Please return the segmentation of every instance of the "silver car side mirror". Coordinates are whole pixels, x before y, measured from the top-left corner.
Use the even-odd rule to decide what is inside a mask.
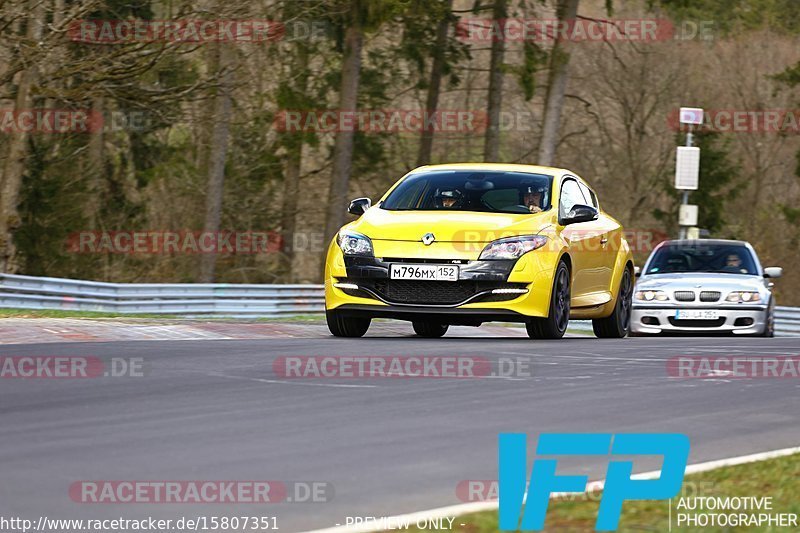
[[[783,269],[780,267],[765,267],[763,276],[766,278],[780,278],[783,273]]]

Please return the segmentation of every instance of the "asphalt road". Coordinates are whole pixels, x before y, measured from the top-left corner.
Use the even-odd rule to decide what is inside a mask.
[[[298,531],[344,523],[346,516],[384,516],[460,503],[455,490],[461,480],[496,479],[498,432],[527,432],[531,451],[537,434],[545,432],[681,432],[691,437],[691,463],[799,445],[798,379],[678,379],[667,376],[666,361],[676,355],[800,355],[798,338],[635,338],[616,341],[574,336],[557,341],[530,341],[515,330],[513,337],[470,337],[471,328],[457,328],[441,340],[416,339],[405,326],[398,328],[374,328],[366,339],[333,339],[319,329],[305,327],[304,337],[245,340],[161,341],[25,344],[0,346],[0,356],[71,355],[144,359],[145,376],[89,379],[0,379],[0,516],[75,518],[239,516],[276,516],[281,531]],[[80,504],[69,498],[69,485],[80,480],[251,480],[322,481],[331,483],[336,494],[328,503],[231,504]],[[284,380],[272,373],[274,358],[291,355],[453,355],[498,358],[531,358],[530,376],[459,379],[405,379],[353,378]],[[604,478],[605,460],[599,457],[573,464],[569,473],[588,473],[591,479]],[[636,460],[637,471],[658,469],[657,459]]]

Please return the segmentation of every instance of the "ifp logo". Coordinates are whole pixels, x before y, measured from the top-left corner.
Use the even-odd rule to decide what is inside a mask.
[[[633,461],[609,460],[606,478],[595,527],[598,531],[613,531],[617,529],[624,500],[645,500],[670,499],[680,491],[689,454],[689,440],[684,434],[543,434],[539,436],[535,455],[659,455],[664,457],[660,478],[653,480],[632,480]],[[525,498],[527,463],[525,434],[504,433],[499,435],[499,476],[498,480],[499,516],[499,529],[503,531],[537,531],[543,529],[551,492],[583,493],[589,480],[586,475],[556,475],[557,459],[537,459],[533,462],[528,493]]]

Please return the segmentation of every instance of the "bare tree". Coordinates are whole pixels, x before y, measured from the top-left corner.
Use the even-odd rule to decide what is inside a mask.
[[[298,205],[300,177],[302,165],[303,147],[303,132],[287,132],[287,158],[284,179],[284,186],[281,213],[282,245],[282,266],[281,270],[285,273],[286,281],[290,283],[294,281],[294,275],[292,271],[292,265],[295,254],[295,235],[297,223],[296,219]],[[308,49],[305,43],[297,43],[297,68],[300,73],[297,86],[299,91],[304,92],[308,86],[308,76],[309,56]]]
[[[352,163],[354,143],[354,131],[350,127],[336,132],[333,156],[333,165],[329,190],[325,230],[326,238],[332,237],[343,223]],[[361,58],[364,36],[361,14],[361,0],[351,0],[347,26],[344,38],[344,55],[342,63],[341,82],[338,111],[343,113],[356,111],[361,69]]]
[[[451,23],[451,13],[453,0],[445,0],[445,10],[437,26],[431,69],[425,107],[426,113],[432,114],[437,111],[444,68],[448,33]],[[434,137],[433,125],[426,121],[421,137],[417,160],[417,167],[430,163]]]
[[[25,130],[13,133],[8,143],[8,150],[0,185],[0,272],[15,272],[17,268],[16,251],[14,243],[14,233],[21,223],[18,210],[19,194],[25,167],[29,136]],[[15,111],[20,111],[32,107],[33,99],[33,88],[37,85],[39,74],[37,61],[30,61],[20,73],[15,102]],[[29,15],[27,20],[26,39],[29,46],[36,46],[42,38],[45,21],[45,2],[41,0],[29,0]]]
[[[231,58],[233,51],[223,43],[218,49],[219,53],[219,86],[215,101],[214,119],[212,129],[210,152],[208,164],[205,219],[204,226],[204,232],[219,232],[220,226],[224,188],[225,168],[227,157],[230,124],[232,111],[233,62]],[[217,256],[216,251],[202,255],[201,265],[200,282],[209,283],[214,281]]]
[[[484,140],[484,160],[488,162],[495,162],[499,160],[500,120],[500,114],[502,106],[503,90],[503,65],[505,50],[505,40],[501,37],[492,40],[491,51],[487,113],[487,128]],[[494,0],[492,14],[493,24],[504,24],[507,17],[507,0]]]
[[[89,226],[94,229],[98,229],[97,227],[104,189],[103,183],[104,179],[104,146],[105,136],[102,128],[100,128],[89,138],[88,149],[88,165],[89,189],[87,198]],[[103,116],[105,108],[105,98],[101,95],[92,97],[92,112],[99,116]]]
[[[569,54],[561,31],[559,31],[551,51],[550,68],[543,115],[542,135],[540,139],[538,163],[547,166],[552,165],[559,138],[560,123],[566,89],[569,76]],[[578,8],[579,0],[558,0],[557,15],[559,23],[558,28],[564,27],[564,23],[575,20]]]

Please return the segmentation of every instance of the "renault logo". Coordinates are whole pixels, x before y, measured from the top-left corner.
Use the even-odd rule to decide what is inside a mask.
[[[435,240],[435,237],[433,233],[425,233],[427,234],[423,235],[422,240],[423,244],[427,246],[432,244]]]

